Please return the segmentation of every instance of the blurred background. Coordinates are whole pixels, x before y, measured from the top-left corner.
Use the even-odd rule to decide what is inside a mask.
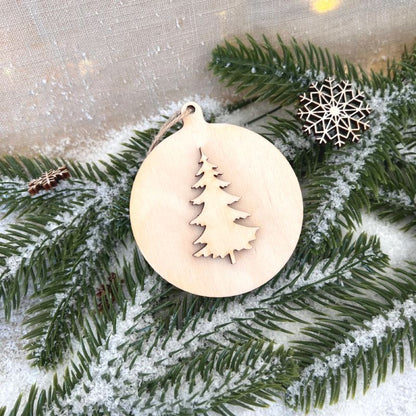
[[[29,154],[40,152],[62,155],[75,147],[80,152],[105,140],[107,131],[139,122],[149,116],[158,114],[161,108],[186,97],[205,96],[221,100],[233,99],[230,91],[222,87],[207,69],[211,50],[224,40],[249,33],[258,39],[263,33],[272,39],[277,32],[286,40],[295,37],[301,41],[311,41],[369,69],[385,68],[387,58],[399,58],[405,45],[411,45],[415,39],[416,0],[222,0],[84,0],[0,0],[2,13],[0,29],[0,154],[15,152]]]

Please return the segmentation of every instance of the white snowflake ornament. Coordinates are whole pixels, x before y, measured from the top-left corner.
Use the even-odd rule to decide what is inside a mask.
[[[298,111],[298,116],[305,121],[303,128],[304,132],[315,137],[320,144],[325,144],[330,140],[339,148],[343,146],[348,139],[354,142],[358,142],[360,138],[360,133],[369,128],[369,123],[364,121],[371,111],[370,106],[364,103],[365,96],[363,92],[356,91],[350,82],[346,81],[337,82],[331,78],[327,78],[322,84],[314,83],[309,87],[309,92],[300,96],[300,101],[303,105]]]

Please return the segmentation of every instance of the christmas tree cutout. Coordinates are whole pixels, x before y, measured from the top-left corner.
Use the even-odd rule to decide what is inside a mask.
[[[195,189],[204,188],[201,194],[196,198],[190,201],[195,205],[199,205],[204,204],[202,210],[198,216],[189,223],[191,224],[205,227],[204,231],[194,244],[204,244],[206,245],[193,255],[199,257],[203,256],[206,257],[210,256],[223,258],[229,255],[232,264],[236,263],[234,252],[239,250],[252,248],[250,242],[256,239],[255,235],[259,227],[250,227],[235,223],[235,220],[247,218],[250,214],[230,207],[229,205],[238,201],[240,197],[229,194],[224,190],[230,183],[219,179],[220,172],[216,171],[217,166],[210,163],[200,147],[201,156],[200,161],[201,167],[196,175],[202,177],[191,187]]]

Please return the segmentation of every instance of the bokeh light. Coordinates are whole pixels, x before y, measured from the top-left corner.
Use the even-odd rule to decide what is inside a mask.
[[[341,3],[341,0],[310,0],[311,8],[314,12],[319,13],[325,13],[333,10],[339,7]]]

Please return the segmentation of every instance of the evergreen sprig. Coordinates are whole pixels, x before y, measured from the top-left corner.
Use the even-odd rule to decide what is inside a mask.
[[[330,54],[328,50],[320,48],[310,43],[301,45],[294,39],[287,44],[277,35],[277,47],[264,35],[262,43],[257,42],[252,36],[247,35],[248,44],[236,37],[232,43],[227,41],[215,48],[213,52],[210,67],[220,80],[228,86],[233,86],[238,93],[243,93],[245,98],[255,98],[259,100],[266,100],[283,106],[297,102],[300,94],[306,91],[312,81],[321,80],[326,76],[332,76],[340,80],[349,80],[361,86],[369,85],[375,90],[383,91],[393,85],[391,79],[381,74],[372,72],[370,76],[361,68],[341,59],[336,55]],[[397,80],[396,85],[401,83]]]
[[[72,414],[210,414],[233,415],[232,406],[246,407],[267,406],[270,401],[285,399],[287,404],[305,410],[338,401],[342,385],[352,397],[360,377],[366,391],[374,377],[383,382],[389,367],[402,369],[407,349],[415,360],[416,268],[414,262],[393,270],[376,237],[352,232],[360,222],[362,210],[374,210],[381,218],[400,223],[405,231],[415,232],[415,137],[415,49],[405,53],[401,62],[392,63],[385,74],[367,73],[323,49],[277,38],[276,47],[265,37],[261,43],[249,36],[246,42],[237,39],[215,48],[210,66],[224,83],[235,88],[246,101],[267,99],[282,106],[293,105],[310,84],[331,75],[340,80],[349,79],[365,92],[372,108],[371,129],[364,134],[360,143],[340,150],[319,147],[302,135],[301,126],[291,107],[281,116],[271,118],[266,128],[267,137],[288,156],[305,190],[305,224],[300,242],[290,261],[273,280],[251,293],[227,299],[210,299],[187,294],[169,285],[152,271],[135,247],[129,228],[129,194],[134,176],[157,129],[135,133],[122,152],[101,163],[84,164],[59,159],[14,157],[6,156],[0,160],[0,207],[8,223],[0,239],[0,304],[7,318],[29,293],[36,301],[26,314],[26,347],[34,364],[48,369],[71,353],[73,357],[60,381],[56,375],[48,390],[33,385],[27,396],[19,396],[9,415]],[[53,190],[30,198],[25,189],[27,181],[63,163],[71,170],[71,179]],[[99,305],[95,292],[98,287],[103,287],[106,300]],[[116,277],[109,286],[105,278],[113,272]],[[6,409],[0,407],[0,416],[6,416]]]

